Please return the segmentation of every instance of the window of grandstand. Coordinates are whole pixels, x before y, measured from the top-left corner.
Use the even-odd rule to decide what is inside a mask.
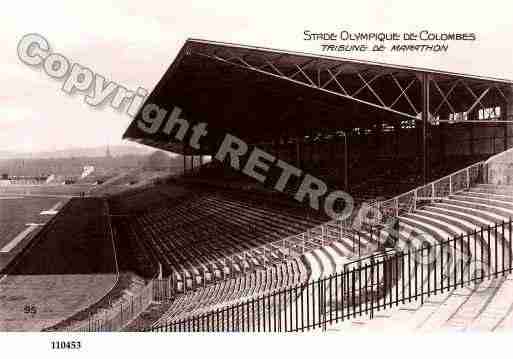
[[[436,116],[430,115],[430,124],[434,126],[438,126],[440,123],[440,116]]]
[[[352,131],[354,134],[359,135],[364,135],[369,134],[373,131],[371,129],[361,128],[353,128]]]
[[[323,136],[323,134],[321,133],[317,133],[313,135],[311,139],[313,142],[317,142],[321,140],[322,140]]]
[[[416,123],[415,119],[407,119],[409,120],[405,120],[401,121],[400,125],[402,129],[411,129],[416,127],[415,123]]]
[[[382,128],[383,132],[393,132],[394,130],[394,126],[387,123],[382,123]]]
[[[457,121],[466,121],[468,117],[468,113],[466,112],[459,112],[457,113],[453,113],[449,114],[449,120],[450,122]]]
[[[486,120],[488,119],[492,120],[496,119],[500,119],[501,113],[500,109],[501,110],[500,106],[495,106],[497,107],[492,107],[480,109],[478,112],[478,119],[481,120]]]

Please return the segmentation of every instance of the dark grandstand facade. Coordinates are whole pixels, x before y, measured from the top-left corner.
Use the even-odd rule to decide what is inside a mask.
[[[397,188],[382,195],[398,194],[511,147],[512,125],[512,106],[511,81],[438,71],[327,57],[199,40],[188,40],[147,101],[171,113],[175,106],[181,109],[181,116],[192,125],[202,122],[208,123],[208,133],[202,141],[200,150],[188,147],[190,130],[182,140],[177,140],[179,125],[172,126],[170,131],[143,132],[138,125],[142,120],[140,112],[125,134],[125,138],[166,150],[184,154],[184,169],[191,169],[191,157],[207,155],[214,156],[227,133],[242,139],[247,143],[264,149],[270,153],[341,188],[359,192],[362,187],[372,187],[365,183],[379,178]]]

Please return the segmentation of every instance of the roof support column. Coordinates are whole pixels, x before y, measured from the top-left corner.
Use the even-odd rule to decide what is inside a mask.
[[[504,151],[506,151],[507,150],[509,145],[508,136],[508,123],[506,123],[503,125],[504,137]],[[507,119],[506,115],[505,118]]]
[[[427,73],[421,73],[422,95],[422,162],[423,184],[427,183],[429,180],[430,165],[429,160],[429,145],[428,141],[429,137],[429,117],[430,111],[429,106],[430,98],[429,100],[430,86],[430,78],[431,76]]]
[[[182,144],[183,160],[183,172],[184,176],[186,172],[186,160],[185,149],[185,145]]]
[[[348,144],[347,134],[344,130],[344,183],[345,191],[347,192],[349,191],[349,187],[348,172],[349,161]]]
[[[301,166],[301,151],[302,147],[300,143],[300,138],[298,137],[296,137],[296,165],[299,169]]]
[[[399,153],[400,145],[399,143],[400,139],[400,135],[401,127],[400,123],[398,124],[394,124],[394,142],[393,157],[396,161],[399,157]]]
[[[441,162],[445,160],[446,145],[445,142],[445,134],[446,128],[444,123],[442,122],[441,121],[438,127],[439,127],[439,134],[440,154],[440,158],[439,162]]]
[[[513,120],[513,84],[511,87],[511,91],[505,102],[505,109],[504,114],[500,114],[503,116],[503,120]],[[509,137],[508,139],[509,134],[508,127],[511,128],[512,124],[506,122],[504,125],[504,146],[505,150],[509,148]]]
[[[469,125],[470,130],[469,128],[470,148],[470,155],[473,156],[475,155],[475,140],[474,129],[474,125],[475,124],[471,123]],[[472,113],[470,114],[467,115],[469,116],[473,115]]]

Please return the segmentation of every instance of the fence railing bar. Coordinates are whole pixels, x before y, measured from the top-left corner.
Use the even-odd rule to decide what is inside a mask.
[[[172,322],[167,321],[145,330],[154,331],[282,331],[302,331],[314,328],[323,328],[338,321],[364,315],[374,316],[374,311],[419,299],[423,305],[426,297],[482,280],[486,277],[504,275],[512,271],[511,250],[506,257],[506,250],[512,247],[511,241],[506,245],[506,238],[511,239],[512,220],[478,228],[435,244],[405,250],[360,263],[352,268],[345,267],[342,272],[245,300],[240,303],[216,309],[211,313],[206,312]],[[88,322],[88,330],[95,329],[104,331],[113,330],[128,318],[128,313],[141,308],[133,302],[123,306],[119,316],[114,317],[115,321],[96,321],[91,318]],[[483,255],[487,255],[488,261],[487,269],[481,270],[478,262],[479,258],[484,259]],[[158,282],[154,292],[162,292]],[[496,264],[491,265],[492,254]],[[501,266],[498,262],[499,258],[503,259]],[[486,254],[483,247],[487,247]]]

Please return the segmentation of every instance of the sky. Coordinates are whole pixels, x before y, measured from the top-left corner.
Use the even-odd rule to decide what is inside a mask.
[[[321,54],[319,43],[303,41],[304,30],[367,32],[377,31],[416,32],[424,29],[434,32],[474,32],[478,36],[475,42],[451,42],[449,52],[443,54],[347,53],[336,55],[487,76],[513,79],[513,6],[510,1],[397,1],[392,0],[326,1],[305,2],[295,1],[254,1],[245,3],[241,1],[157,1],[123,0],[110,2],[97,0],[79,1],[29,1],[17,0],[2,8],[0,15],[0,75],[2,85],[0,89],[0,151],[36,152],[76,147],[91,147],[121,144],[121,136],[131,119],[127,114],[108,107],[98,109],[85,104],[81,94],[67,95],[61,90],[62,82],[51,78],[39,68],[31,68],[20,61],[17,55],[17,43],[26,33],[39,33],[48,40],[53,51],[64,55],[73,62],[86,66],[110,80],[134,90],[141,87],[151,90],[162,76],[187,38],[198,38]]]

